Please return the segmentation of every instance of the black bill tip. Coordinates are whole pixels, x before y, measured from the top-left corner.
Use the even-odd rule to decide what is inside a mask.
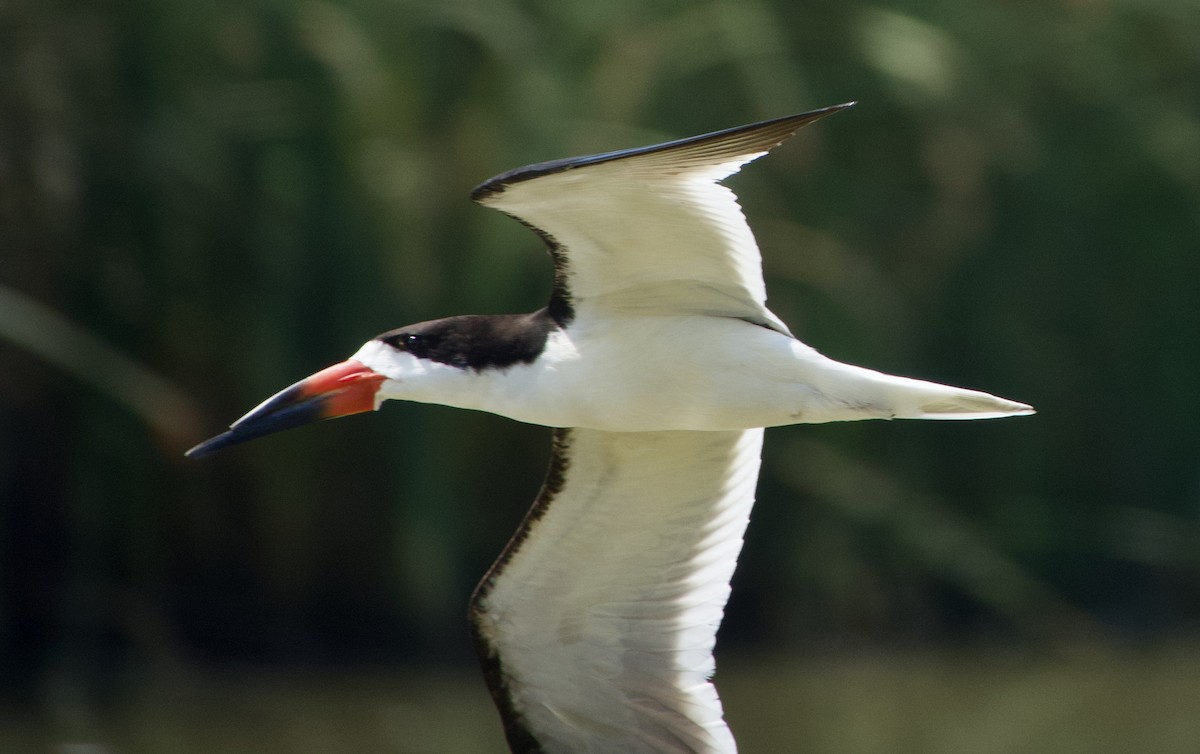
[[[185,453],[186,457],[194,459],[203,458],[223,448],[329,417],[325,409],[329,396],[323,393],[304,398],[301,391],[294,386],[276,395],[233,424],[229,430],[197,445]]]
[[[229,445],[235,444],[249,438],[240,437],[234,431],[230,430],[203,442],[190,449],[185,453],[185,457],[193,459],[197,459],[205,457]]]

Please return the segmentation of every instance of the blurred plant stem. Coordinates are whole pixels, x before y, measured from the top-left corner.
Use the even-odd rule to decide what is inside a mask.
[[[0,284],[0,338],[25,348],[125,407],[169,442],[184,443],[200,434],[199,413],[193,401],[178,387],[154,371],[130,358],[55,310],[7,286]]]

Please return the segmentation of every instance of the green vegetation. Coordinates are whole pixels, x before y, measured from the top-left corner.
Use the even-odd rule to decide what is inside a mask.
[[[515,526],[542,476],[548,431],[434,406],[401,406],[259,441],[196,464],[181,454],[281,387],[353,352],[367,337],[404,323],[457,313],[533,310],[548,294],[549,266],[536,238],[510,220],[469,203],[468,189],[496,172],[534,161],[655,142],[854,99],[860,106],[816,125],[733,180],[763,247],[772,307],[806,342],[839,359],[996,393],[1036,405],[1036,418],[982,423],[878,423],[771,430],[759,500],[722,640],[726,650],[755,657],[835,645],[842,653],[1000,643],[1056,655],[1077,646],[1193,637],[1200,618],[1200,401],[1195,398],[1200,355],[1200,7],[1192,0],[1010,2],[714,0],[604,3],[500,0],[287,2],[10,0],[0,4],[0,689],[19,711],[43,714],[53,728],[64,703],[92,721],[156,692],[159,668],[185,669],[235,661],[274,668],[376,664],[462,669],[471,659],[463,612],[471,586]],[[775,721],[797,726],[832,713],[770,684]],[[980,722],[1022,752],[1027,716]],[[1129,693],[1128,701],[1174,714],[1169,694]],[[1114,683],[1107,653],[1071,660]],[[963,746],[889,749],[848,741],[845,751],[964,751]],[[855,721],[857,696],[842,694],[840,715]],[[752,703],[730,697],[731,722]]]

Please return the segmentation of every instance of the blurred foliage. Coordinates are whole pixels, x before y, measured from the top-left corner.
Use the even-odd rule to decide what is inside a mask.
[[[536,238],[508,219],[470,204],[466,192],[486,176],[533,161],[639,145],[856,99],[860,106],[811,128],[733,180],[763,248],[772,306],[803,339],[837,359],[994,392],[1037,405],[1037,418],[983,423],[892,423],[788,428],[769,431],[760,497],[723,635],[723,647],[752,651],[1008,639],[1048,648],[1105,638],[1150,640],[1195,632],[1200,616],[1200,467],[1197,463],[1200,239],[1200,7],[1192,0],[786,2],[782,0],[555,2],[550,0],[114,1],[10,0],[0,4],[0,687],[15,699],[83,709],[183,661],[471,663],[463,612],[471,586],[512,530],[538,485],[548,448],[546,430],[438,407],[407,405],[255,442],[196,465],[181,453],[281,387],[349,354],[378,331],[452,313],[533,310],[548,294],[549,266]]]
[[[863,651],[852,656],[818,657],[785,653],[751,659],[725,655],[719,675],[727,719],[738,736],[739,752],[765,754],[798,751],[835,754],[1126,754],[1130,752],[1193,754],[1200,732],[1194,701],[1200,654],[1194,644],[1169,644],[1149,651],[1034,656],[1005,648]],[[104,744],[67,743],[51,749],[45,723],[28,716],[0,728],[0,750],[151,754],[306,754],[398,752],[404,754],[494,754],[505,746],[488,693],[472,669],[430,671],[407,668],[312,669],[272,667],[159,674],[90,726]]]

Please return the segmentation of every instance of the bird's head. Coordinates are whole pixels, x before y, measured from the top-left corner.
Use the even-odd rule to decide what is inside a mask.
[[[387,399],[399,399],[475,408],[474,394],[485,387],[487,377],[515,365],[531,363],[540,353],[555,322],[543,311],[527,315],[469,315],[424,322],[386,332],[367,342],[349,359],[315,373],[272,396],[231,425],[229,430],[190,449],[186,455],[192,458],[203,457],[228,446],[323,419],[334,418],[376,409]]]

